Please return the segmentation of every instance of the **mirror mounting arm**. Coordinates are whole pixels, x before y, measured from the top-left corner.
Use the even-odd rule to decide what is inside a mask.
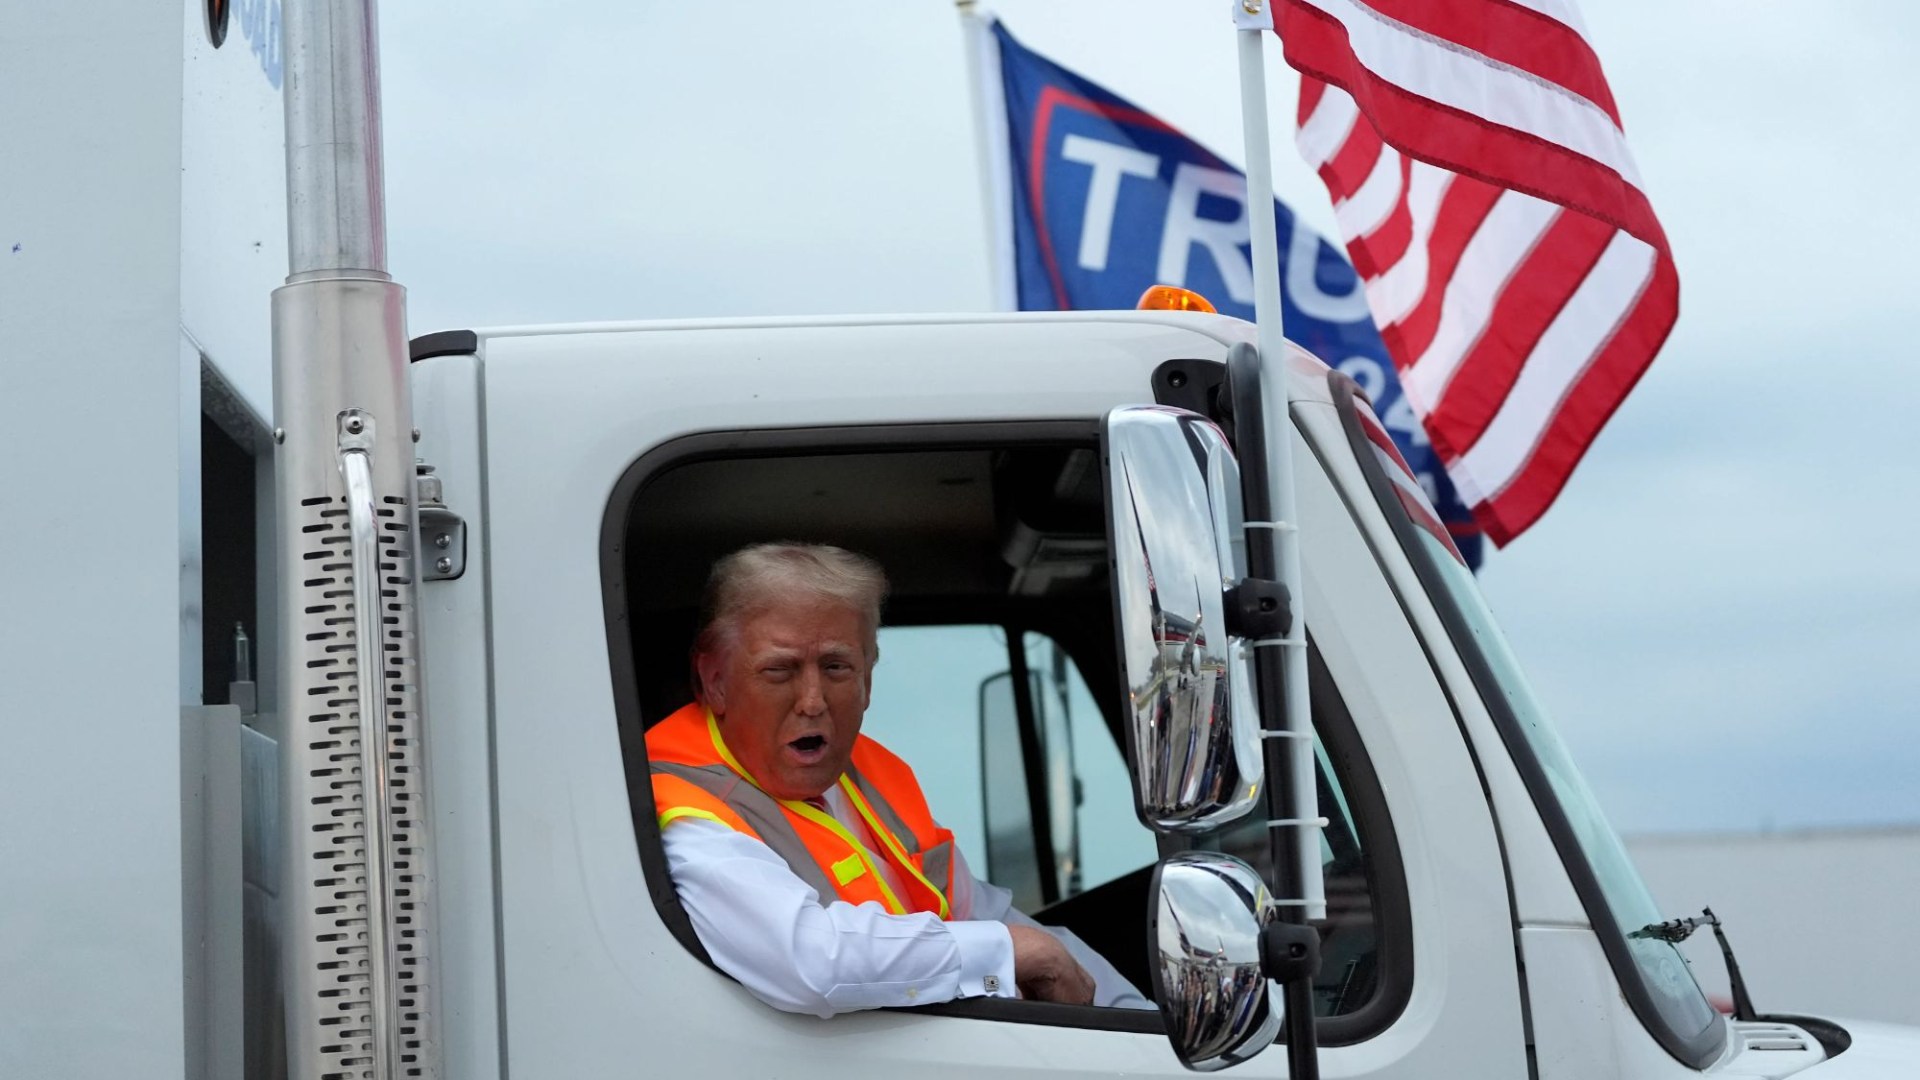
[[[1320,944],[1318,931],[1310,925],[1284,922],[1275,920],[1263,928],[1260,946],[1263,972],[1267,978],[1283,985],[1310,980],[1318,974],[1320,965]]]
[[[1285,637],[1293,628],[1293,606],[1290,591],[1284,583],[1268,579],[1247,577],[1224,590],[1226,628],[1230,635],[1251,641]]]

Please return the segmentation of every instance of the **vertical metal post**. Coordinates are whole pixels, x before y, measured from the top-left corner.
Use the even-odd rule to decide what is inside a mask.
[[[376,14],[374,0],[287,0],[283,12],[286,83],[285,94],[290,282],[309,274],[337,274],[355,271],[386,278],[386,240]]]
[[[384,1061],[375,1076],[391,1077],[402,1058],[395,1013],[395,975],[398,968],[391,886],[388,879],[388,852],[394,831],[392,819],[391,727],[387,711],[387,683],[382,645],[379,498],[375,495],[370,452],[377,443],[374,422],[353,409],[340,419],[339,462],[345,486],[350,540],[360,763],[361,803],[368,855],[364,860],[365,949],[375,1062]]]
[[[433,915],[418,669],[416,517],[404,291],[387,275],[375,9],[372,0],[285,0],[289,277],[273,298],[281,697],[287,716],[282,748],[283,932],[281,960],[289,1076],[298,1080],[337,1076],[388,1080],[439,1075],[433,1020]]]
[[[1314,763],[1310,750],[1311,716],[1308,694],[1303,579],[1300,562],[1290,417],[1276,219],[1265,85],[1263,44],[1266,28],[1237,30],[1247,162],[1248,197],[1255,293],[1256,333],[1262,368],[1268,431],[1267,450],[1272,466],[1267,475],[1273,522],[1270,531],[1277,558],[1277,578],[1291,593],[1295,629],[1284,646],[1286,685],[1285,715],[1289,732],[1306,745],[1306,752],[1292,755],[1290,783],[1298,801],[1288,816],[1301,822],[1297,878],[1308,919],[1325,918],[1324,884],[1318,850]],[[1256,0],[1236,0],[1237,10],[1260,6]]]
[[[1254,576],[1270,576],[1285,586],[1292,604],[1291,628],[1283,640],[1257,643],[1256,652],[1278,647],[1282,655],[1277,688],[1270,677],[1260,678],[1263,712],[1271,708],[1268,694],[1276,688],[1283,701],[1281,730],[1267,730],[1270,790],[1290,795],[1283,813],[1270,825],[1279,917],[1302,924],[1325,916],[1308,679],[1306,623],[1292,457],[1292,434],[1264,63],[1265,36],[1273,30],[1271,10],[1266,0],[1234,0],[1245,149],[1262,405],[1266,506],[1247,505],[1249,570]],[[1302,978],[1285,985],[1290,1080],[1314,1080],[1319,1074],[1311,981]],[[1257,664],[1271,676],[1272,663]]]
[[[992,310],[1009,311],[1018,310],[1013,256],[1012,192],[1008,157],[1005,103],[1001,79],[998,43],[993,32],[994,16],[978,7],[976,0],[956,0],[956,8],[961,20],[969,82],[977,167],[981,193]]]

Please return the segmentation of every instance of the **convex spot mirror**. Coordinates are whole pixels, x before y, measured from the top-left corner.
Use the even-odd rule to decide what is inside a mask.
[[[1263,971],[1262,937],[1275,911],[1257,871],[1239,859],[1221,853],[1192,852],[1170,857],[1154,869],[1149,940],[1153,987],[1173,1049],[1187,1069],[1211,1072],[1241,1063],[1273,1044],[1283,1023],[1282,997]]]
[[[1211,421],[1187,411],[1155,406],[1133,406],[1114,409],[1102,423],[1117,642],[1129,711],[1127,721],[1137,812],[1146,826],[1164,833],[1201,833],[1243,816],[1255,803],[1262,766],[1247,647],[1226,633],[1224,590],[1239,577],[1236,554],[1242,530],[1239,468],[1225,437]]]

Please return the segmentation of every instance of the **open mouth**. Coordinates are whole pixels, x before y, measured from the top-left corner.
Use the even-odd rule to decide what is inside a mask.
[[[802,762],[810,764],[823,758],[827,745],[827,738],[823,735],[813,734],[791,740],[787,745]]]

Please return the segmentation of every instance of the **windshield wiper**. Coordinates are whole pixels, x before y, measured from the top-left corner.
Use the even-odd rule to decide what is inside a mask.
[[[1650,924],[1630,933],[1628,937],[1655,939],[1676,944],[1685,940],[1700,926],[1711,927],[1723,956],[1733,1000],[1733,1016],[1735,1020],[1752,1021],[1758,1017],[1732,949],[1722,928],[1721,920],[1707,906],[1700,917],[1676,919]]]

